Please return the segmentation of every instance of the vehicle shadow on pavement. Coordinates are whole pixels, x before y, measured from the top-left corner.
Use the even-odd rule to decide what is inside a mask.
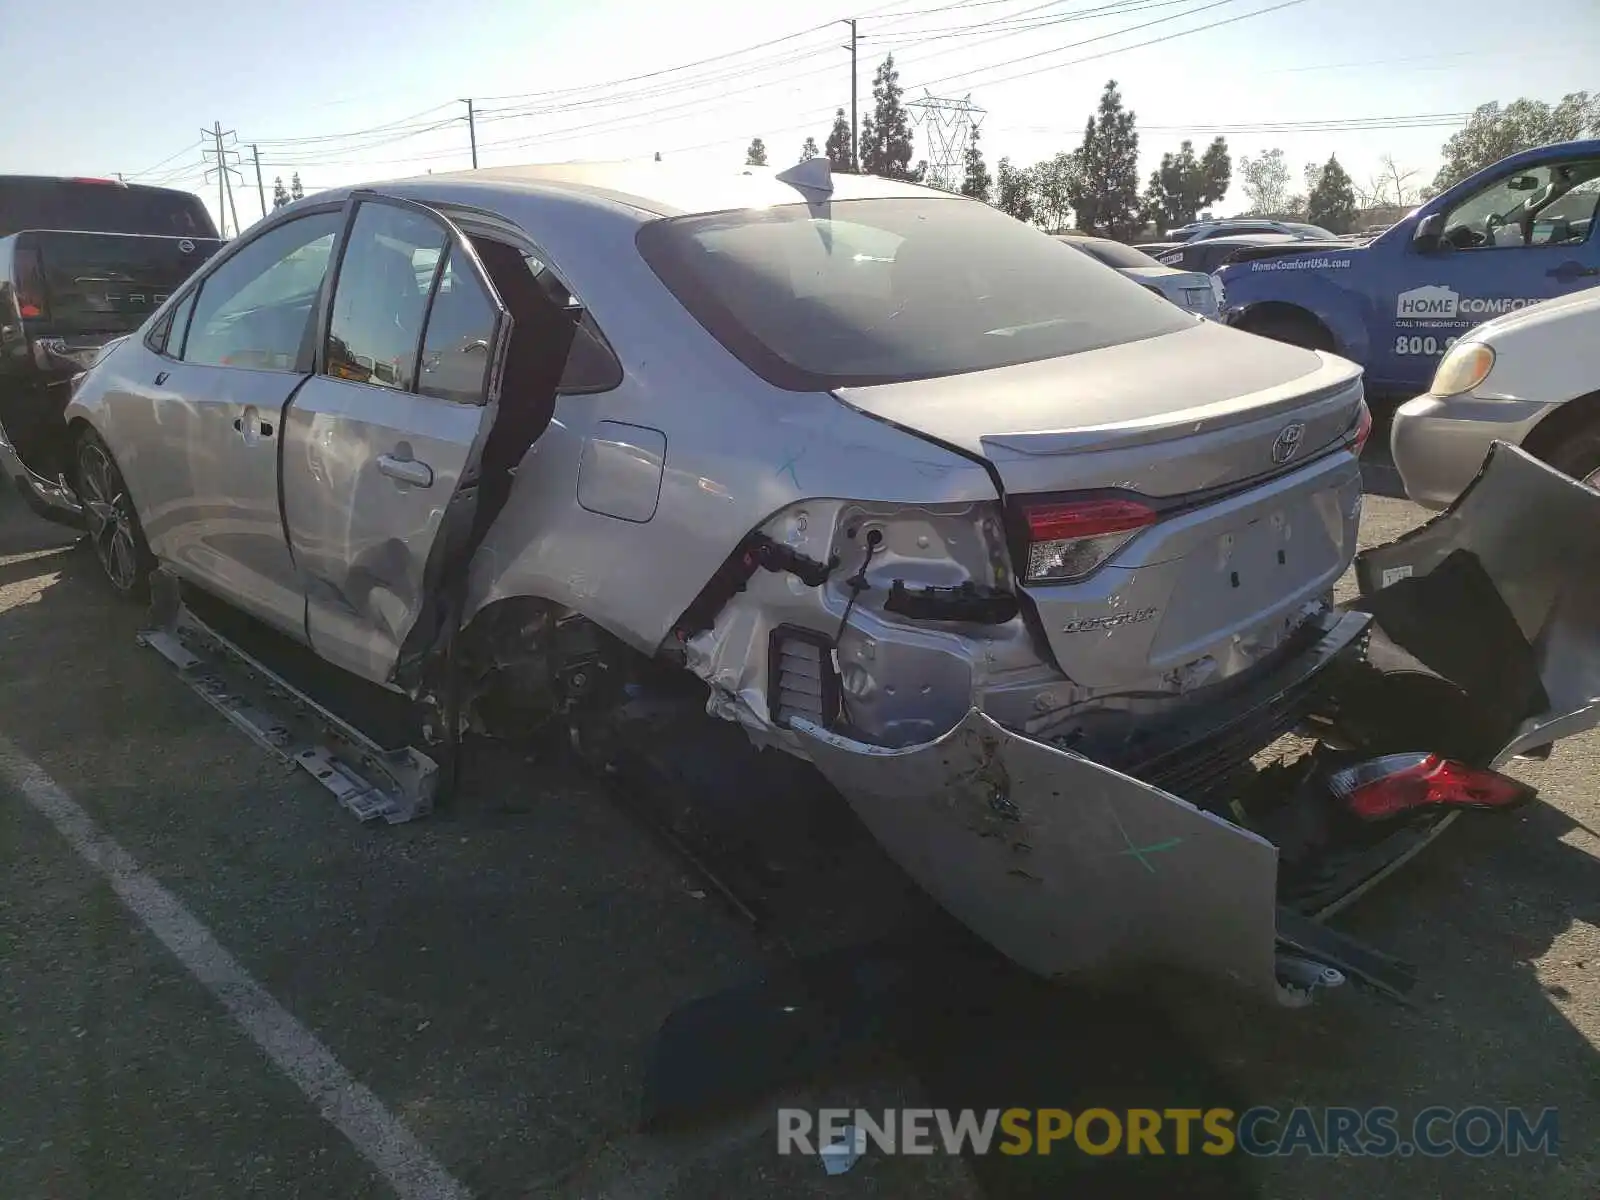
[[[828,940],[818,926],[819,913],[876,911],[892,922],[875,937],[802,953],[744,985],[692,1002],[667,1019],[645,1082],[646,1125],[670,1125],[765,1099],[800,1084],[824,1089],[832,1106],[874,1108],[849,1098],[861,1064],[884,1054],[896,1059],[921,1085],[915,1105],[953,1110],[1060,1109],[1065,1111],[1245,1107],[1245,1096],[1203,1041],[1182,1030],[1155,996],[1050,983],[1016,968],[939,911],[879,849],[836,793],[816,781],[779,824],[718,805],[727,839],[777,866],[780,883],[764,896],[765,936],[787,942]],[[1060,1196],[1246,1198],[1259,1194],[1244,1159],[1203,1155],[1198,1125],[1188,1155],[1089,1154],[1065,1139],[1045,1154],[1001,1154],[999,1133],[988,1153],[963,1155],[983,1195],[999,1200]],[[799,826],[830,830],[827,856],[796,835]],[[903,890],[891,917],[883,897],[889,878]]]
[[[1318,1106],[1395,1106],[1407,1120],[1428,1105],[1560,1110],[1562,1157],[1493,1157],[1278,1158],[1088,1155],[1066,1140],[1049,1156],[967,1156],[972,1177],[995,1200],[1063,1194],[1239,1197],[1273,1194],[1407,1197],[1433,1193],[1441,1177],[1469,1189],[1486,1180],[1510,1193],[1592,1200],[1600,1175],[1592,1134],[1600,1128],[1600,1025],[1595,1008],[1600,985],[1600,860],[1593,852],[1596,831],[1552,803],[1536,802],[1514,813],[1468,813],[1442,842],[1335,922],[1343,931],[1417,964],[1422,974],[1411,1009],[1350,984],[1305,1011],[1276,1009],[1217,985],[1170,976],[1143,993],[1046,983],[1004,962],[924,901],[905,905],[880,937],[807,954],[756,981],[685,1006],[668,1019],[646,1087],[646,1112],[752,1102],[795,1082],[833,1081],[829,1103],[847,1108],[852,1064],[878,1051],[898,1058],[922,1084],[917,1104],[948,1109],[1227,1108]],[[767,905],[771,936],[814,927],[818,912],[861,910],[898,869],[883,856],[837,796],[819,786],[807,825],[829,829],[835,846],[857,838],[854,872],[840,872],[806,855],[792,829],[779,830],[719,805],[725,822],[742,826],[727,840],[792,863]],[[1519,765],[1518,773],[1572,801],[1556,761]],[[1557,964],[1548,961],[1553,949],[1588,936],[1590,947]],[[1580,767],[1584,801],[1593,812],[1593,778]],[[1593,754],[1593,747],[1568,746],[1555,755]]]

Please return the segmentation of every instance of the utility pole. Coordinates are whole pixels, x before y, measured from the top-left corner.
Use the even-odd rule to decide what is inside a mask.
[[[469,126],[469,136],[471,148],[471,161],[473,169],[477,169],[478,165],[475,131],[475,125],[474,102],[471,98],[461,101],[467,105],[467,119]]]
[[[260,202],[262,216],[264,219],[267,213],[258,145],[253,143],[252,148],[258,187],[258,195]]]
[[[851,29],[851,41],[848,46],[842,48],[849,50],[851,57],[851,160],[852,170],[856,173],[860,174],[860,161],[858,145],[858,115],[857,92],[858,80],[857,57],[857,19],[847,19],[841,22],[849,25]]]

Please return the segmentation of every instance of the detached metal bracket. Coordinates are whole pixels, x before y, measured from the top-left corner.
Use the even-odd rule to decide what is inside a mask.
[[[438,787],[439,765],[415,748],[385,749],[200,620],[183,605],[175,578],[158,571],[151,580],[151,626],[135,635],[140,644],[156,651],[175,668],[181,681],[253,741],[280,760],[305,770],[363,824],[378,818],[393,825],[430,814]]]

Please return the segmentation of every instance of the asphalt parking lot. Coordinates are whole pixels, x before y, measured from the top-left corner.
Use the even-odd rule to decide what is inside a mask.
[[[1101,995],[1039,984],[967,959],[922,1010],[729,1107],[641,1129],[656,1032],[680,1005],[783,969],[777,939],[805,951],[850,945],[916,918],[921,902],[830,811],[776,852],[782,884],[773,929],[758,934],[706,894],[704,882],[560,759],[487,749],[470,762],[463,796],[426,822],[366,828],[224,724],[133,639],[141,616],[99,588],[90,556],[60,531],[32,519],[8,489],[0,494],[0,832],[0,1197],[390,1196],[392,1179],[341,1132],[335,1083],[317,1104],[246,1032],[281,1011],[375,1101],[442,1174],[410,1194],[487,1197],[892,1196],[1531,1196],[1591,1200],[1600,1192],[1600,736],[1564,743],[1549,762],[1518,765],[1543,800],[1519,813],[1467,821],[1338,921],[1342,928],[1418,965],[1422,978],[1415,1010],[1346,988],[1307,1012],[1260,1012],[1219,991]],[[828,1177],[817,1159],[774,1153],[777,1105],[854,1107],[1393,1105],[1557,1107],[1560,1157],[1333,1159],[865,1158],[848,1174]],[[38,809],[41,771],[213,938],[183,960],[134,917],[125,898]],[[187,965],[222,949],[262,991],[226,1007]],[[1414,506],[1380,494],[1369,497],[1364,537],[1384,541],[1421,518]],[[693,1080],[760,1066],[708,1056],[673,1068]],[[1372,491],[1394,490],[1379,470]]]

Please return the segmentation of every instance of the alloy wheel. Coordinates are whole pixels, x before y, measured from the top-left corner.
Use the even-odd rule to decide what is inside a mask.
[[[108,579],[118,591],[127,592],[134,588],[138,575],[138,556],[131,510],[118,473],[104,448],[90,442],[81,446],[79,453],[79,476],[83,502],[96,555]]]

